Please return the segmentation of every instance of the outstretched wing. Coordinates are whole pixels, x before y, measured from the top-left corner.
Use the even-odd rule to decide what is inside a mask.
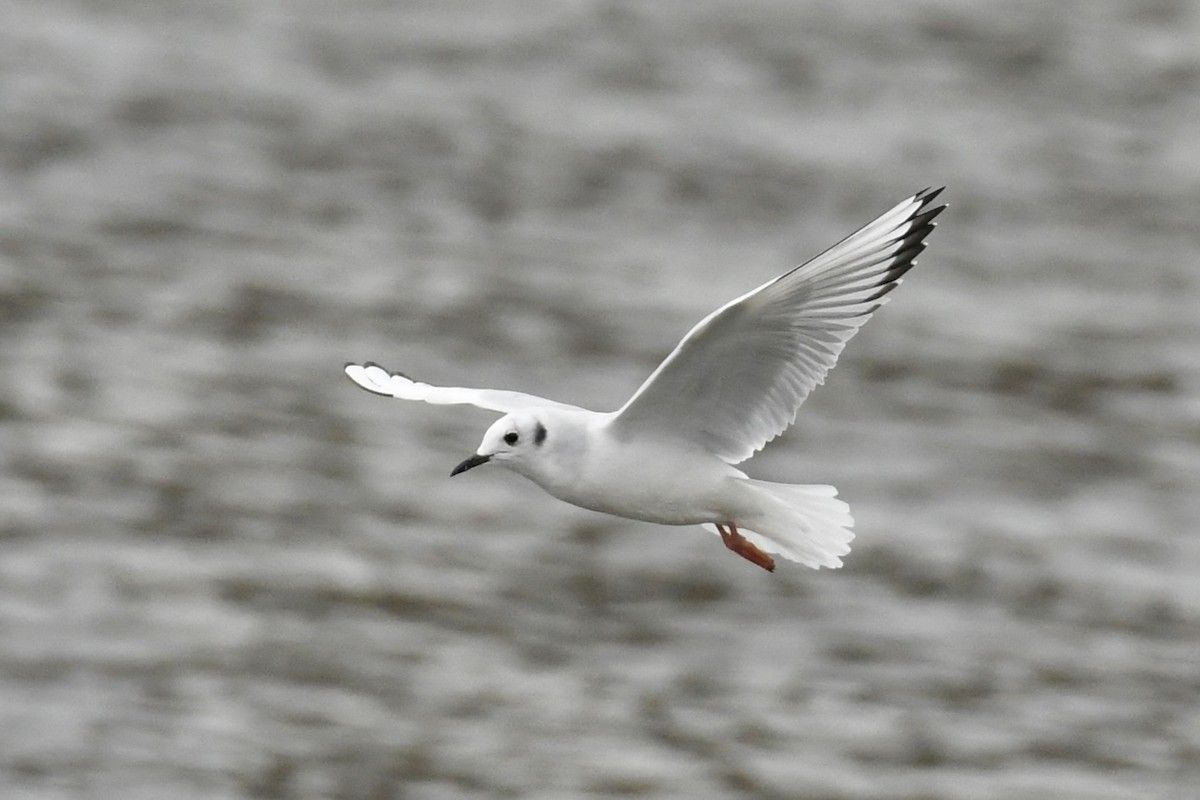
[[[813,259],[716,310],[694,327],[617,413],[611,423],[614,432],[683,438],[734,464],[746,459],[792,424],[801,404],[814,387],[822,383],[848,340],[884,302],[913,264],[944,205],[931,207],[941,188],[921,191]]]
[[[467,404],[503,413],[509,413],[534,408],[575,408],[568,405],[532,395],[512,391],[455,387],[440,387],[413,380],[400,372],[392,372],[373,362],[347,363],[344,369],[347,376],[360,387],[376,394],[402,399],[421,401],[433,404]]]

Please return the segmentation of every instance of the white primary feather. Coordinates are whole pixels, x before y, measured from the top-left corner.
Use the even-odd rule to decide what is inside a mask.
[[[390,371],[373,362],[364,362],[363,364],[347,363],[344,368],[345,374],[360,387],[377,394],[408,400],[422,401],[433,404],[466,404],[503,413],[511,413],[525,409],[550,407],[564,409],[572,409],[576,407],[532,395],[513,391],[456,387],[441,387],[413,380],[402,373]]]

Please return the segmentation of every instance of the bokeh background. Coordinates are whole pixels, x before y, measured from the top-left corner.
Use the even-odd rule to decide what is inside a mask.
[[[1194,798],[1200,777],[1200,6],[1188,0],[1033,1],[509,2],[10,0],[0,10],[0,787],[3,798],[421,798],[769,798],[937,800]],[[694,322],[719,304],[814,254],[917,189],[946,183],[949,204],[918,268],[850,348],[789,433],[748,466],[758,478],[837,484],[858,518],[856,548],[841,571],[757,570],[699,529],[653,527],[567,507],[499,469],[448,480],[449,468],[474,450],[491,414],[389,402],[356,389],[340,373],[345,360],[374,359],[432,382],[516,388],[602,409],[616,408]]]

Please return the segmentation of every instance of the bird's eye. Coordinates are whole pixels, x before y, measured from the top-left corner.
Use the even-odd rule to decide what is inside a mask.
[[[507,432],[503,438],[505,443],[510,446],[515,445],[518,441],[519,437],[516,432]]]

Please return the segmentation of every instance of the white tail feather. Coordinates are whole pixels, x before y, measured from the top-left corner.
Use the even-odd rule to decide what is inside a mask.
[[[816,569],[822,567],[837,568],[842,566],[841,557],[850,551],[849,542],[854,538],[853,521],[847,504],[837,498],[837,489],[827,485],[799,485],[747,480],[746,485],[756,496],[761,512],[756,516],[734,521],[743,536],[762,550]],[[715,526],[705,525],[707,529],[717,532]]]

